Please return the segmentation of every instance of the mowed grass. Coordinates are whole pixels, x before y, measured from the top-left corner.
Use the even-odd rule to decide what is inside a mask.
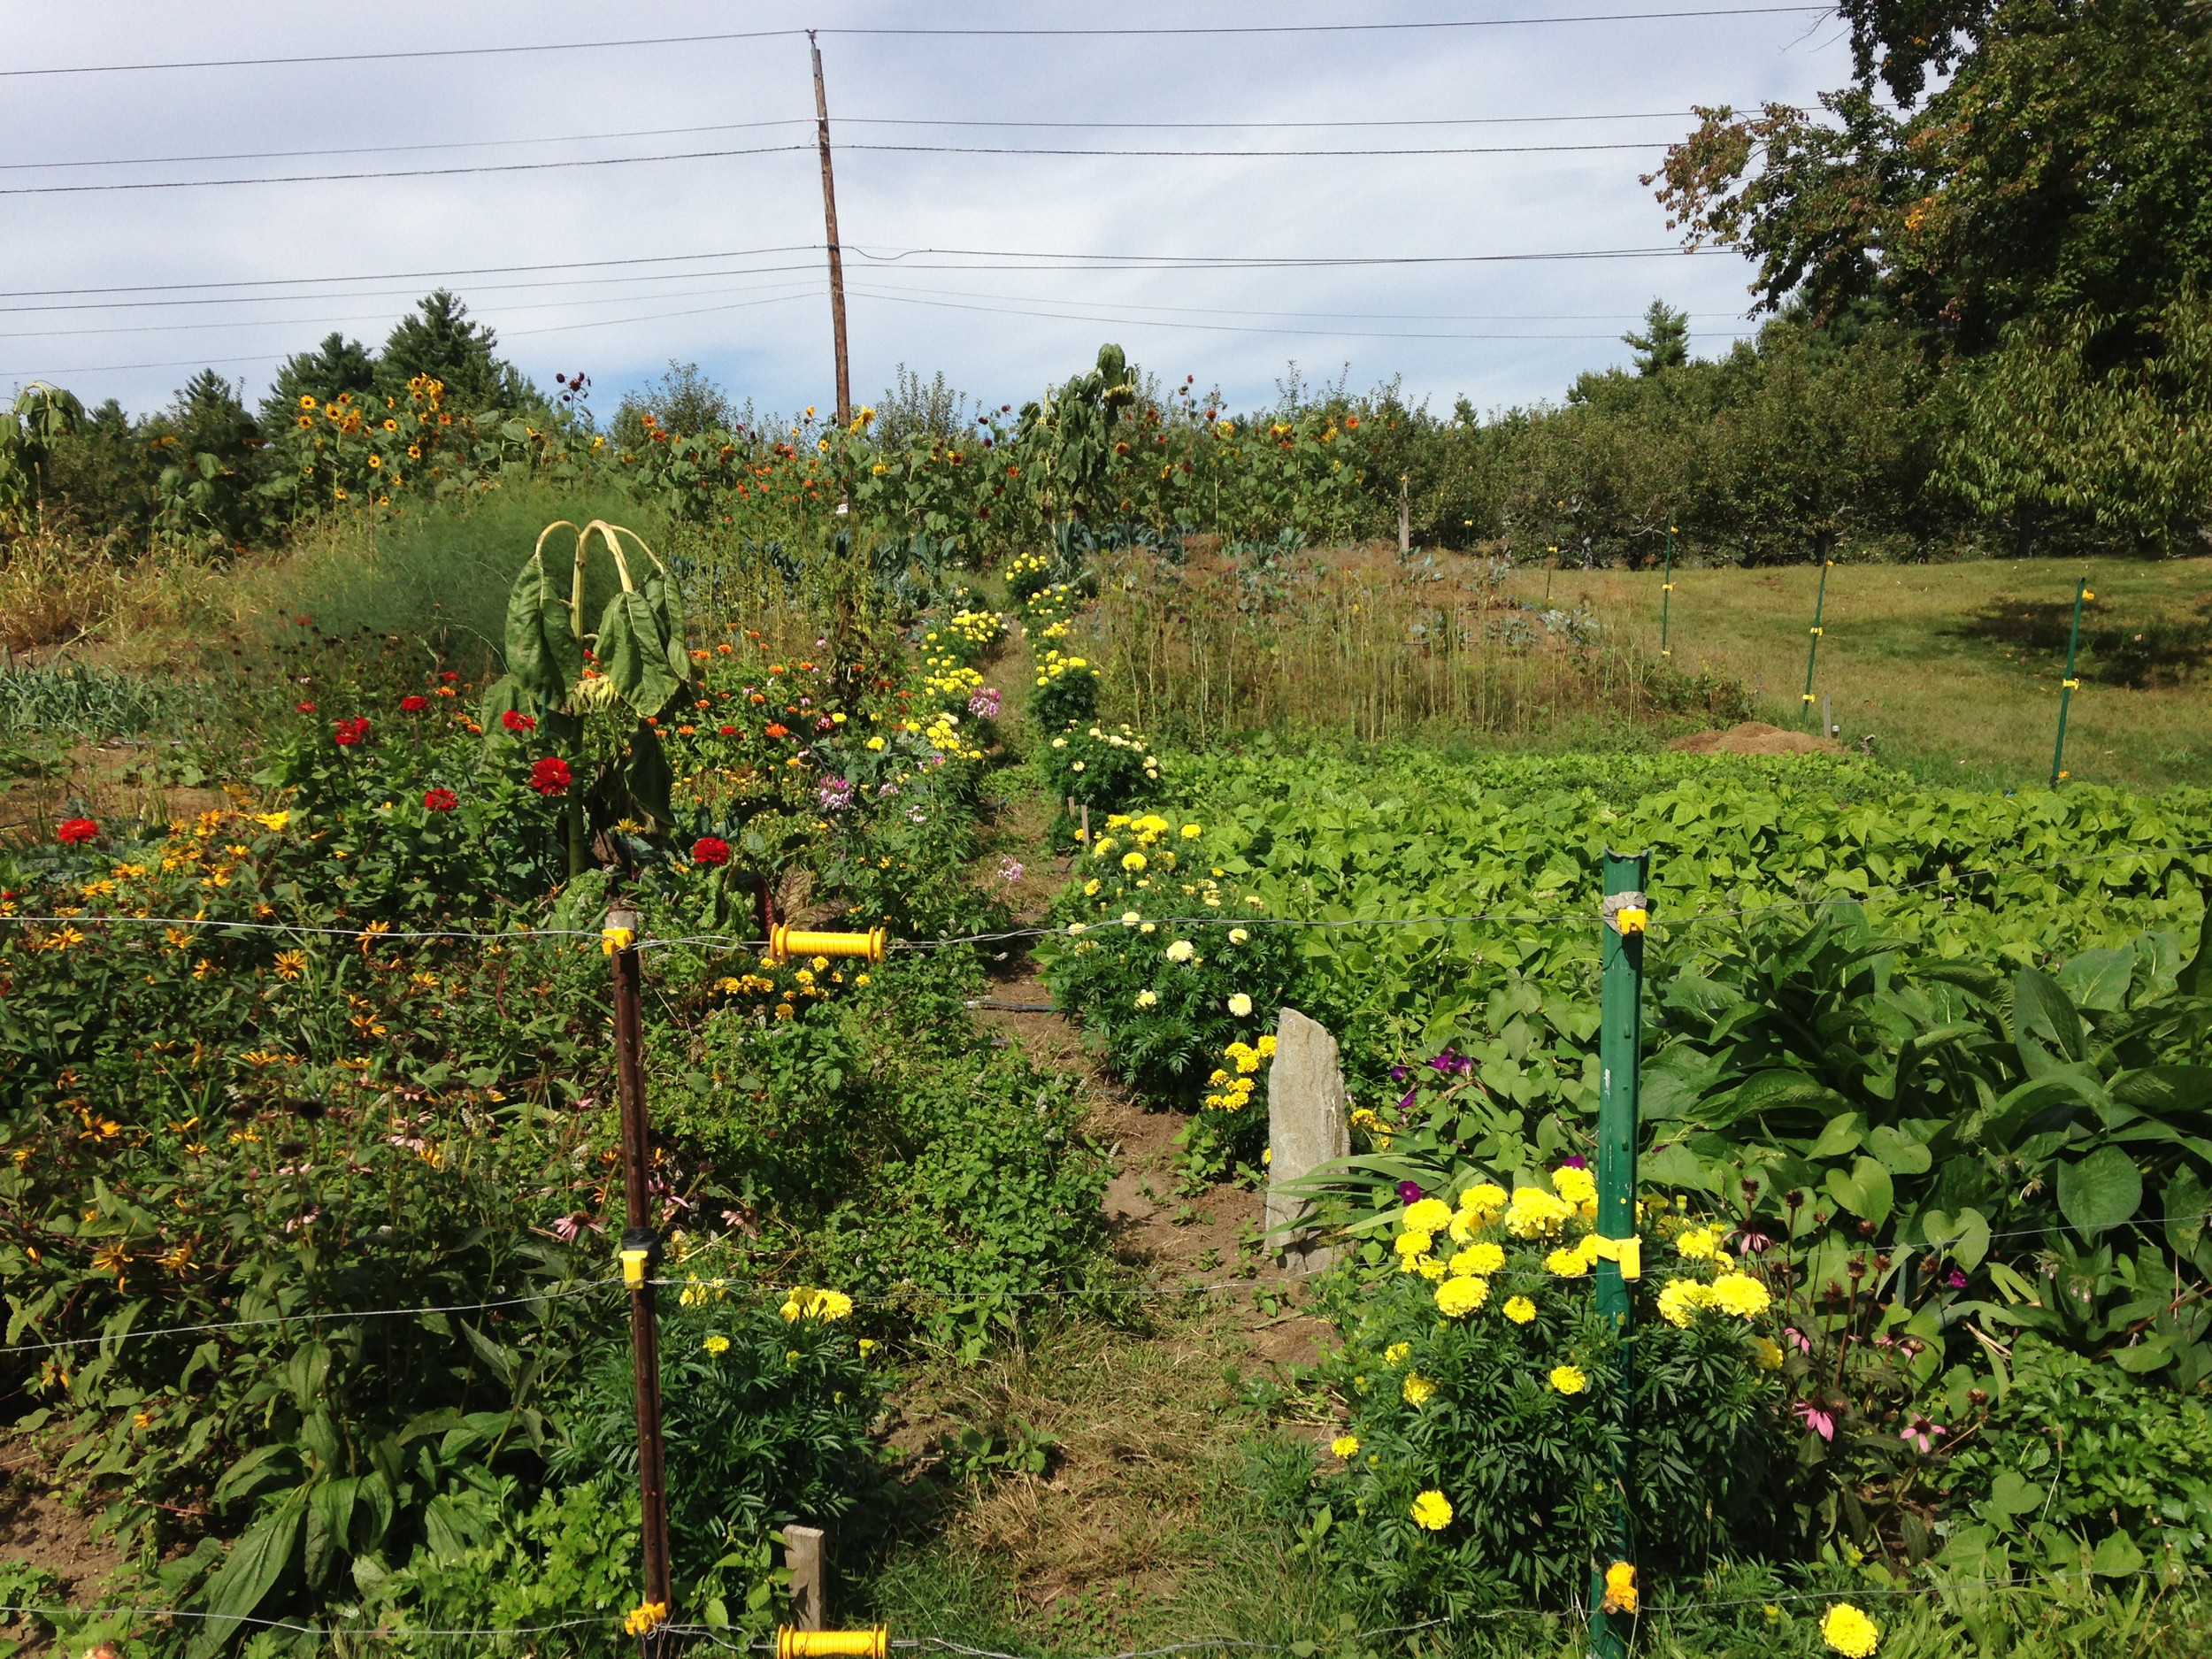
[[[2094,599],[2084,611],[2085,656],[2069,718],[2065,767],[2073,780],[2141,787],[2212,783],[2212,558],[2158,562],[2033,560],[1920,565],[1839,565],[1830,571],[1813,691],[1828,695],[1845,743],[1872,735],[1877,757],[1931,780],[2009,788],[2048,783],[2075,580],[2086,574]],[[1724,665],[1761,692],[1761,718],[1810,728],[1801,703],[1819,570],[1811,565],[1763,571],[1677,567],[1669,642],[1678,664]],[[1558,605],[1588,603],[1607,623],[1631,627],[1640,644],[1657,649],[1662,593],[1659,572],[1533,572],[1517,579],[1522,597]]]

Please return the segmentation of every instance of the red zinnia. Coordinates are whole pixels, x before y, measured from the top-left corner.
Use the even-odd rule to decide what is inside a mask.
[[[427,791],[423,797],[423,804],[427,810],[436,813],[443,813],[454,810],[458,805],[458,796],[449,788],[439,787]]]
[[[370,721],[365,716],[336,721],[334,730],[334,741],[339,747],[354,746],[365,741],[370,729]]]
[[[296,711],[303,713],[311,713],[316,711],[316,704],[311,701],[302,701],[296,705]]]
[[[724,725],[718,727],[719,734],[728,737],[739,735],[739,728],[733,726]]]
[[[402,699],[400,706],[403,712],[411,713],[419,712],[428,707],[428,698],[419,695],[411,695]]]
[[[524,715],[516,710],[509,710],[503,713],[502,723],[506,730],[517,733],[526,733],[534,730],[537,723],[534,718]]]
[[[543,795],[551,796],[565,793],[572,783],[572,775],[568,763],[560,757],[549,756],[535,761],[529,778],[530,786]]]
[[[63,843],[74,845],[90,842],[97,837],[99,831],[96,822],[88,818],[80,817],[63,821],[57,828],[57,839]]]
[[[716,836],[704,836],[695,841],[691,854],[694,863],[707,866],[720,866],[727,864],[731,855],[730,845],[725,841]]]

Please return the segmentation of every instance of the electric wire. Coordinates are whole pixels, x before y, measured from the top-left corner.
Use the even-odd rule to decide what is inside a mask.
[[[799,27],[590,41],[211,59],[43,66],[0,70],[0,79],[28,79],[78,75],[498,57],[794,38],[813,35],[849,37],[960,38],[1062,38],[1244,36],[1426,32],[1821,13],[1832,9],[1824,4],[1467,19],[1293,24],[1242,24],[1095,27],[830,27],[810,30]]]
[[[1227,131],[1359,129],[1583,123],[1647,119],[1684,119],[1695,112],[1687,109],[1663,111],[1475,117],[1397,118],[1307,121],[1259,119],[1238,121],[1014,119],[972,118],[890,118],[839,115],[836,126],[1045,130]],[[229,161],[302,159],[376,154],[400,154],[688,135],[782,127],[817,127],[818,118],[810,115],[750,121],[595,133],[351,146],[316,149],[0,163],[0,173],[116,166],[175,165]]]
[[[122,180],[58,184],[0,186],[0,197],[155,192],[251,186],[313,184],[524,173],[817,152],[812,142],[637,155],[340,172],[175,180]],[[1428,157],[1666,150],[1671,141],[1651,140],[1561,144],[1303,149],[1187,149],[903,144],[845,141],[837,145],[839,152],[965,156],[1183,159],[1275,159]]]

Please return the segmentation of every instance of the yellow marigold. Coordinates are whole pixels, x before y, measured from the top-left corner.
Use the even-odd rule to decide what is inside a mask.
[[[1410,1342],[1401,1341],[1391,1345],[1386,1348],[1384,1356],[1385,1363],[1394,1365],[1402,1362],[1410,1352]]]
[[[1554,1187],[1558,1197],[1568,1203],[1578,1206],[1594,1202],[1596,1195],[1596,1179],[1586,1168],[1567,1165],[1553,1172]]]
[[[1262,1057],[1271,1057],[1277,1052],[1278,1041],[1277,1037],[1271,1033],[1260,1037],[1257,1043],[1258,1052]]]
[[[1747,1340],[1756,1365],[1763,1371],[1776,1371],[1781,1368],[1785,1358],[1783,1351],[1778,1345],[1763,1336],[1752,1336]]]
[[[1432,1242],[1432,1234],[1417,1229],[1409,1229],[1399,1235],[1394,1242],[1394,1248],[1400,1256],[1413,1258],[1430,1254]]]
[[[730,1346],[729,1338],[719,1334],[715,1334],[705,1338],[702,1345],[705,1352],[711,1356],[719,1356],[727,1350]]]
[[[1453,1274],[1486,1276],[1499,1271],[1504,1264],[1505,1256],[1502,1248],[1494,1242],[1485,1241],[1473,1244],[1461,1250],[1452,1258],[1450,1268]]]
[[[1822,1634],[1828,1646],[1847,1655],[1847,1659],[1864,1659],[1874,1653],[1880,1639],[1878,1628],[1870,1617],[1849,1602],[1839,1601],[1829,1608],[1822,1621]]]
[[[1515,1189],[1509,1204],[1504,1222],[1509,1232],[1518,1237],[1532,1237],[1555,1232],[1573,1213],[1572,1207],[1555,1196],[1532,1186]]]
[[[1124,856],[1120,862],[1122,868],[1133,873],[1142,872],[1147,866],[1147,860],[1145,855],[1137,851],[1131,851]]]
[[[1684,1279],[1673,1279],[1663,1286],[1657,1299],[1657,1310],[1662,1317],[1678,1328],[1686,1328],[1694,1320],[1699,1310],[1712,1304],[1713,1288],[1699,1281]]]
[[[1687,1259],[1711,1260],[1717,1256],[1719,1232],[1717,1228],[1707,1226],[1688,1229],[1678,1235],[1675,1242],[1678,1252]]]
[[[1502,1310],[1507,1318],[1517,1324],[1525,1325],[1533,1320],[1537,1312],[1534,1302],[1528,1297],[1517,1295],[1509,1299],[1504,1305]]]
[[[1546,1268],[1556,1276],[1567,1278],[1581,1277],[1589,1274],[1593,1266],[1593,1256],[1586,1254],[1581,1247],[1563,1248],[1551,1250],[1546,1256]]]
[[[1483,1182],[1468,1188],[1461,1196],[1459,1202],[1461,1212],[1471,1216],[1487,1217],[1494,1214],[1504,1207],[1509,1196],[1503,1188],[1492,1182]]]
[[[1361,1444],[1356,1436],[1344,1435],[1336,1438],[1331,1443],[1330,1449],[1333,1455],[1347,1460],[1357,1455]]]
[[[1741,1274],[1723,1276],[1710,1289],[1710,1302],[1725,1314],[1748,1318],[1766,1311],[1770,1304],[1770,1298],[1765,1285],[1755,1278]]]
[[[1490,1281],[1481,1277],[1452,1277],[1438,1286],[1433,1295],[1438,1310],[1448,1317],[1460,1318],[1480,1309],[1486,1302]]]
[[[1638,1597],[1633,1565],[1625,1562],[1615,1562],[1607,1570],[1604,1578],[1605,1588],[1601,1605],[1604,1611],[1631,1613],[1637,1611]]]
[[[1432,1255],[1411,1259],[1413,1268],[1425,1279],[1432,1281],[1444,1279],[1447,1270],[1445,1264],[1441,1260]]]
[[[1440,1199],[1423,1198],[1410,1205],[1405,1212],[1402,1224],[1406,1229],[1431,1234],[1441,1230],[1448,1225],[1452,1215],[1452,1210]]]
[[[1579,1368],[1572,1365],[1563,1365],[1554,1369],[1549,1374],[1550,1386],[1563,1395],[1573,1395],[1586,1390],[1588,1381],[1586,1374]]]
[[[1418,1408],[1435,1394],[1436,1388],[1434,1382],[1417,1373],[1409,1373],[1402,1386],[1402,1397],[1407,1404]]]
[[[1418,1494],[1411,1507],[1411,1516],[1417,1525],[1425,1530],[1440,1531],[1448,1526],[1454,1517],[1453,1506],[1440,1490],[1429,1489]]]

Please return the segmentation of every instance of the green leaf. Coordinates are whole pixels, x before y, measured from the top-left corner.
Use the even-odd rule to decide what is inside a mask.
[[[650,727],[641,725],[631,737],[631,755],[626,773],[626,785],[634,801],[663,828],[673,822],[671,798],[673,779],[663,744]]]
[[[309,1496],[303,1560],[305,1572],[311,1586],[320,1586],[337,1555],[347,1551],[357,1482],[350,1477],[323,1481],[312,1488]]]
[[[1993,1482],[1987,1507],[2002,1516],[2013,1516],[2030,1512],[2040,1507],[2044,1501],[2044,1490],[2030,1481],[2016,1470],[2007,1469],[2000,1471]]]
[[[1652,1186],[1690,1188],[1710,1192],[1715,1186],[1703,1164],[1686,1144],[1677,1141],[1660,1147],[1639,1160],[1640,1180]]]
[[[189,1647],[190,1659],[205,1659],[221,1650],[239,1631],[237,1621],[253,1616],[289,1565],[300,1534],[304,1505],[290,1500],[240,1539],[204,1588],[200,1599],[207,1615]]]
[[[602,618],[596,649],[597,658],[614,684],[617,693],[642,718],[657,717],[681,689],[682,683],[670,670],[666,646],[655,610],[641,593],[623,592],[612,595]]]
[[[2203,911],[2200,934],[2195,953],[2183,979],[2193,995],[2200,999],[2212,1000],[2212,884],[2200,890]]]
[[[2140,1549],[2125,1531],[2117,1531],[2109,1534],[2098,1544],[2091,1558],[2091,1570],[2096,1573],[2124,1576],[2139,1573],[2145,1566],[2145,1558]]]
[[[2143,1189],[2141,1174],[2125,1151],[2116,1146],[2104,1146],[2075,1163],[2060,1164],[2056,1183],[2058,1204],[2068,1222],[2086,1239],[2093,1240],[2102,1232],[2129,1221],[2140,1207]]]
[[[2150,1066],[2121,1074],[2112,1084],[2109,1091],[2114,1101],[2154,1116],[2164,1117],[2212,1110],[2212,1066],[2176,1064]]]
[[[1857,1150],[1863,1143],[1863,1117],[1857,1112],[1846,1112],[1831,1119],[1806,1156],[1810,1158],[1832,1157]]]
[[[1878,1225],[1888,1217],[1895,1200],[1891,1173],[1873,1158],[1861,1156],[1847,1176],[1842,1171],[1831,1171],[1825,1183],[1828,1191],[1849,1213]]]
[[[2156,1333],[2147,1333],[2139,1342],[2114,1350],[2110,1357],[2121,1370],[2136,1374],[2144,1374],[2159,1369],[2173,1361],[2174,1353],[2166,1337]]]
[[[2120,949],[2101,949],[2082,952],[2069,960],[2059,971],[2055,980],[2077,1008],[2116,1011],[2123,1008],[2132,977],[2136,958],[2136,950],[2132,945]]]
[[[691,666],[687,653],[680,591],[678,583],[664,580],[658,574],[647,578],[643,590],[655,615],[665,647],[670,668],[679,681],[689,681]]]
[[[541,553],[534,552],[511,588],[506,626],[506,651],[508,670],[528,693],[550,703],[561,701],[582,674],[582,649],[565,604],[546,571]]]
[[[2055,1045],[2068,1060],[2080,1060],[2084,1052],[2084,1036],[2081,1020],[2073,1003],[2054,979],[2032,968],[2023,968],[2014,977],[2016,1042],[2025,1055],[2031,1037],[2042,1037]]]
[[[1916,1175],[1927,1173],[1933,1163],[1930,1148],[1908,1139],[1894,1127],[1885,1125],[1875,1127],[1867,1136],[1866,1149],[1893,1175]]]
[[[296,1472],[296,1462],[295,1449],[286,1442],[269,1443],[245,1453],[219,1480],[211,1496],[218,1505]]]

